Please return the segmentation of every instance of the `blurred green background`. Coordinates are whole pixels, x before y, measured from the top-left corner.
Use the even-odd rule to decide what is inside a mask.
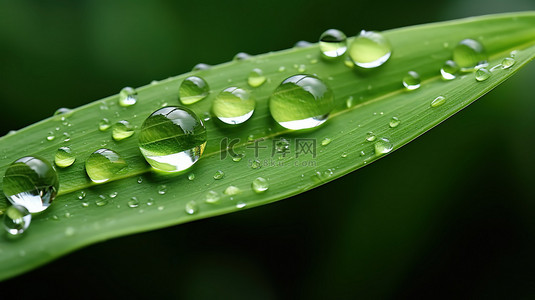
[[[535,137],[535,62],[506,83],[422,137],[374,164],[307,193],[266,206],[160,230],[124,237],[88,247],[26,274],[1,283],[3,295],[91,299],[104,298],[255,299],[332,299],[451,298],[535,298],[535,201],[533,149]],[[327,28],[337,28],[353,36],[362,29],[379,30],[490,13],[535,10],[533,0],[379,1],[233,1],[16,1],[0,0],[0,99],[2,106],[0,134],[29,125],[51,115],[59,107],[76,107],[116,93],[124,86],[138,86],[189,71],[196,63],[218,64],[229,60],[239,51],[256,54],[289,48],[298,40],[315,41]]]

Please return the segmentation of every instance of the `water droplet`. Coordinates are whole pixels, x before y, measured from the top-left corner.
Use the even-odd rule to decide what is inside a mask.
[[[405,77],[404,77],[402,82],[406,89],[409,90],[415,90],[419,88],[420,86],[421,81],[420,77],[418,73],[414,71],[409,71]]]
[[[196,201],[192,200],[185,204],[185,211],[188,215],[192,215],[196,213],[197,213],[198,209],[198,205],[197,205]]]
[[[55,139],[55,136],[53,132],[49,132],[46,138],[48,141],[51,141]]]
[[[246,203],[242,201],[238,201],[236,204],[236,207],[242,209],[240,208],[244,208],[246,205]]]
[[[74,227],[70,227],[70,226],[66,228],[64,233],[65,233],[66,236],[73,236],[75,233],[75,229]]]
[[[257,159],[256,159],[252,161],[251,164],[251,168],[254,169],[260,169],[262,166],[261,162]]]
[[[187,177],[189,181],[193,181],[195,178],[195,174],[193,173],[188,174],[188,177]]]
[[[127,202],[129,203],[127,203],[130,208],[137,208],[139,205],[139,199],[138,201],[137,197],[133,197]]]
[[[487,61],[487,56],[484,48],[482,44],[476,40],[472,39],[464,39],[457,44],[453,50],[453,59],[457,64],[458,66],[464,70],[469,70],[475,68],[477,65]]]
[[[341,154],[341,158],[345,158],[349,155],[345,152],[344,152]]]
[[[137,183],[140,184],[143,182],[143,178],[140,176],[139,178],[138,176]]]
[[[438,107],[444,104],[446,100],[445,97],[441,96],[439,96],[435,98],[431,103],[431,107],[434,108]]]
[[[82,201],[82,207],[87,208],[85,207],[89,207],[89,203],[84,201],[83,203]]]
[[[501,64],[503,69],[507,69],[513,66],[515,63],[516,62],[514,58],[510,57],[507,57],[503,59]]]
[[[325,57],[332,58],[339,57],[343,55],[347,49],[346,36],[342,31],[335,29],[329,29],[320,36],[319,45],[320,50]]]
[[[325,138],[321,141],[321,145],[324,146],[326,146],[331,143],[332,140],[329,138]]]
[[[294,47],[299,48],[303,48],[312,46],[313,44],[307,41],[304,41],[303,40],[296,42],[294,45]]]
[[[380,155],[385,154],[389,152],[393,149],[393,144],[386,138],[379,138],[375,144],[374,145],[376,155]]]
[[[68,167],[72,165],[76,159],[74,155],[69,147],[61,147],[56,151],[55,158],[55,164],[59,167],[63,168]]]
[[[355,101],[353,97],[354,96],[349,96],[346,100],[346,106],[347,108],[351,108],[354,105]]]
[[[205,202],[208,203],[217,203],[220,199],[220,197],[218,193],[212,190],[209,190],[205,195]]]
[[[266,80],[266,78],[263,74],[263,72],[261,69],[255,68],[249,73],[248,80],[248,84],[252,87],[258,87],[262,85]]]
[[[134,130],[132,126],[129,122],[125,120],[121,120],[116,123],[113,128],[112,135],[113,139],[117,141],[120,141],[127,138],[132,136],[134,134]]]
[[[233,59],[235,61],[239,61],[248,59],[252,56],[244,52],[240,52],[236,54]]]
[[[99,129],[100,131],[104,131],[108,130],[111,126],[110,121],[106,118],[104,118],[100,120],[99,125]]]
[[[71,109],[62,107],[62,108],[57,109],[54,113],[54,116],[63,115],[66,115],[72,113],[72,110]],[[61,116],[63,117],[65,116]]]
[[[392,52],[390,43],[381,33],[372,31],[366,31],[362,30],[358,36],[353,40],[349,48],[349,55],[356,66],[367,69],[379,67],[387,61],[390,57]]]
[[[321,80],[317,77],[312,75],[294,75],[284,80],[275,90],[271,96],[269,102],[270,111],[273,118],[282,126],[286,128],[295,130],[312,128],[323,124],[327,119],[334,106],[334,98],[332,90]]]
[[[155,202],[153,198],[149,198],[146,203],[147,206],[152,206]]]
[[[80,191],[77,195],[77,199],[82,200],[86,197],[86,192],[84,191]]]
[[[45,159],[34,156],[27,156],[14,161],[6,170],[3,179],[3,192],[10,202],[14,205],[19,205],[24,207],[31,213],[36,213],[45,210],[55,198],[59,189],[59,182],[57,173],[53,166]]]
[[[67,212],[64,214],[65,218],[70,218],[72,215],[68,212]]]
[[[12,236],[17,236],[23,234],[28,228],[31,222],[31,218],[32,218],[31,214],[24,206],[15,204],[7,208],[4,214],[3,222],[5,231]]]
[[[485,68],[480,68],[475,71],[475,77],[477,81],[484,81],[488,79],[491,75],[490,71]]]
[[[183,105],[189,105],[197,102],[207,97],[209,93],[210,89],[207,83],[203,78],[196,76],[190,76],[183,80],[179,88],[179,98]]]
[[[306,71],[306,65],[302,64],[301,64],[297,66],[297,71],[302,73]]]
[[[232,196],[241,193],[241,191],[238,187],[234,186],[230,185],[232,186],[228,186],[224,191],[224,194]]]
[[[400,122],[399,118],[396,117],[392,117],[392,118],[389,123],[389,127],[393,128],[397,127],[400,123]]]
[[[268,181],[265,178],[259,177],[253,180],[251,185],[252,189],[255,193],[262,193],[268,190],[269,186],[269,185]]]
[[[212,66],[204,63],[199,63],[195,65],[192,70],[193,71],[207,70],[212,68]]]
[[[240,124],[248,120],[252,115],[256,105],[254,97],[246,90],[236,87],[229,87],[219,93],[213,103],[212,109],[214,114],[218,117],[218,119],[227,124]]]
[[[99,195],[97,199],[95,200],[95,204],[100,207],[103,206],[107,205],[108,204],[108,200],[105,195]]]
[[[456,78],[458,71],[459,73],[460,68],[455,61],[451,60],[447,60],[442,67],[440,71],[443,79],[448,80],[452,80]]]
[[[118,101],[120,106],[127,107],[136,104],[137,100],[137,92],[131,87],[125,87],[120,91],[119,95],[119,99]]]
[[[70,139],[70,134],[66,132],[64,132],[63,135],[64,141],[66,142],[70,141],[71,137]]]
[[[167,190],[167,186],[165,185],[160,185],[158,188],[158,194],[162,195],[166,194]]]
[[[223,178],[225,174],[224,173],[222,170],[218,170],[214,173],[213,177],[215,180],[219,180]]]
[[[118,153],[112,150],[103,148],[97,150],[90,155],[86,161],[85,164],[86,173],[93,182],[98,183],[102,183],[107,181],[113,178],[113,177],[127,166],[127,163],[122,159]]]
[[[371,131],[367,133],[366,137],[366,141],[371,142],[372,142],[376,140],[376,135],[372,132]]]
[[[278,69],[279,72],[284,72],[286,69],[286,67],[282,66],[281,65]]]
[[[245,155],[243,154],[236,154],[236,155],[232,157],[232,159],[234,162],[238,162],[242,160]]]
[[[110,199],[111,198],[113,198],[117,197],[118,193],[119,192],[115,191],[109,194]]]
[[[149,164],[155,169],[166,172],[175,172],[182,171],[190,167],[199,160],[204,150],[207,139],[206,129],[203,123],[194,112],[187,108],[183,107],[164,107],[152,113],[143,123],[139,136],[139,147],[143,155]]]

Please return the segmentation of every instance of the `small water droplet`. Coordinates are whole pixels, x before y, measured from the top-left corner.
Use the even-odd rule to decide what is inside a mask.
[[[294,47],[299,48],[303,48],[312,46],[313,44],[307,41],[304,41],[303,40],[296,42],[294,45]]]
[[[297,71],[301,73],[305,72],[306,70],[306,65],[302,64],[301,64],[297,67]]]
[[[507,69],[513,66],[515,63],[516,62],[514,58],[510,57],[507,57],[503,59],[501,64],[503,69]]]
[[[125,120],[121,120],[116,123],[113,128],[112,135],[113,139],[116,141],[120,141],[127,138],[132,136],[134,134],[134,130],[132,126],[129,122]]]
[[[196,201],[192,200],[185,204],[185,211],[188,215],[192,215],[196,213],[197,213],[198,209],[198,205],[197,205]]]
[[[143,178],[140,176],[139,178],[138,176],[137,183],[140,184],[143,182]]]
[[[75,162],[76,158],[69,147],[61,147],[56,151],[55,158],[55,163],[58,167],[65,168],[70,166]]]
[[[488,79],[491,75],[490,71],[485,68],[480,68],[475,71],[475,77],[477,81],[484,81]]]
[[[167,190],[167,186],[165,185],[162,185],[158,186],[158,194],[162,195],[166,194]]]
[[[346,35],[342,31],[335,29],[329,29],[323,33],[320,37],[319,42],[319,47],[321,52],[325,57],[330,58],[334,58],[342,56],[347,50]]]
[[[212,66],[204,63],[199,63],[195,65],[192,70],[193,71],[208,70],[212,68]]]
[[[445,97],[441,96],[439,96],[435,98],[431,103],[431,107],[434,108],[438,107],[444,104],[446,100]]]
[[[105,195],[99,195],[97,199],[95,200],[95,204],[100,207],[100,206],[104,206],[108,204],[108,201]]]
[[[55,137],[54,132],[50,131],[52,132],[49,132],[46,138],[48,141],[51,141],[55,139]]]
[[[279,72],[284,72],[286,69],[286,67],[282,66],[281,65],[278,69]]]
[[[69,133],[65,132],[63,134],[64,141],[66,142],[70,141],[71,138]]]
[[[100,131],[104,131],[108,130],[111,126],[110,121],[106,118],[104,118],[100,120],[99,125],[99,129]]]
[[[420,86],[421,81],[420,77],[418,73],[414,71],[409,71],[405,76],[402,81],[402,82],[406,89],[410,91],[418,89]]]
[[[248,80],[248,84],[253,88],[261,86],[265,82],[267,78],[263,75],[263,71],[261,69],[255,68],[249,73]]]
[[[110,199],[111,198],[113,198],[117,197],[118,193],[119,192],[115,191],[109,194]]]
[[[4,214],[3,220],[4,228],[7,233],[12,236],[18,236],[24,233],[28,228],[31,222],[32,215],[24,206],[15,204],[7,208]]]
[[[367,133],[366,137],[366,141],[371,142],[372,142],[376,140],[376,135],[372,132],[371,131]]]
[[[349,48],[349,55],[355,65],[366,69],[379,67],[387,61],[390,57],[392,52],[390,43],[381,33],[372,31],[366,31],[362,30],[358,36],[354,38]]]
[[[255,109],[256,103],[255,98],[246,90],[236,87],[229,87],[220,92],[217,96],[212,105],[212,111],[218,118],[218,119],[227,124],[240,124],[248,120],[252,115]]]
[[[82,200],[86,197],[86,192],[84,191],[80,191],[79,193],[78,191],[77,198],[77,199]]]
[[[114,177],[118,173],[125,168],[126,168],[127,164],[120,156],[117,152],[109,149],[102,148],[93,152],[85,162],[85,169],[87,174],[92,181],[96,183],[102,183],[107,181]]]
[[[393,144],[386,138],[379,138],[375,144],[374,145],[376,155],[380,155],[385,154],[389,152],[393,149]]]
[[[452,80],[456,78],[458,71],[459,73],[460,68],[455,61],[451,60],[447,60],[442,67],[440,71],[443,79],[448,80]]]
[[[244,52],[240,52],[236,54],[233,59],[235,61],[247,60],[248,59],[252,56]]]
[[[138,201],[137,197],[133,197],[127,202],[129,203],[127,203],[130,208],[137,208],[139,205],[139,199]]]
[[[183,105],[190,105],[199,101],[207,97],[210,91],[210,89],[206,81],[202,77],[194,76],[190,76],[183,80],[179,88],[179,98]]]
[[[242,201],[238,201],[236,204],[236,207],[242,209],[240,208],[244,208],[246,205],[246,203]]]
[[[392,118],[389,123],[389,127],[393,128],[397,127],[400,123],[400,122],[399,118],[396,117],[392,117]]]
[[[355,100],[354,100],[353,96],[349,96],[346,100],[346,106],[347,108],[351,108],[354,104]]]
[[[64,215],[65,218],[70,218],[72,215],[68,212],[67,211]]]
[[[252,190],[256,193],[262,193],[268,190],[269,186],[268,180],[262,177],[259,177],[255,179],[252,182],[251,187],[252,185]]]
[[[349,155],[345,152],[343,152],[341,155],[342,158],[345,158]]]
[[[82,201],[82,207],[87,208],[85,207],[89,207],[89,203],[84,201],[83,203]]]
[[[195,178],[195,174],[193,173],[188,174],[188,177],[187,177],[189,181],[193,181]]]
[[[121,90],[119,94],[119,98],[118,102],[120,106],[127,107],[136,104],[137,100],[137,92],[131,87],[126,87]]]
[[[75,228],[73,227],[67,227],[65,230],[65,236],[73,236],[75,233]]]
[[[62,108],[57,109],[54,113],[54,116],[63,115],[67,115],[73,112],[72,111],[71,109],[62,107]],[[66,116],[60,116],[64,118]]]
[[[215,203],[219,201],[220,199],[220,197],[218,193],[212,190],[209,190],[205,195],[205,202],[208,203]]]
[[[225,174],[224,173],[222,170],[218,170],[214,173],[213,177],[215,180],[219,180],[223,178]]]
[[[251,164],[251,168],[254,169],[260,169],[262,167],[262,163],[257,159],[256,159],[252,161]]]
[[[232,186],[228,186],[224,191],[224,194],[232,196],[241,193],[241,191],[238,187],[234,186],[230,185]]]
[[[332,142],[333,141],[329,138],[325,138],[321,141],[321,145],[324,146],[326,146]]]
[[[238,162],[242,160],[245,155],[240,153],[232,157],[232,159],[234,162]]]
[[[152,206],[155,202],[153,198],[149,198],[146,203],[147,206]]]

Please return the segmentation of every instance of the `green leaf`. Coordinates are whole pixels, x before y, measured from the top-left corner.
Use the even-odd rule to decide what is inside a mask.
[[[119,107],[117,95],[81,107],[68,114],[51,117],[0,139],[0,172],[4,172],[9,163],[22,156],[39,155],[52,161],[58,147],[69,145],[78,159],[71,167],[59,169],[60,193],[51,207],[41,214],[35,215],[30,228],[22,238],[15,240],[3,238],[0,243],[0,278],[4,279],[34,268],[62,255],[89,244],[119,236],[173,225],[218,215],[273,202],[308,190],[355,170],[380,158],[378,141],[384,138],[391,142],[394,151],[463,108],[502,82],[535,57],[535,12],[487,16],[404,28],[383,32],[393,46],[393,56],[384,66],[366,73],[352,70],[344,64],[344,59],[326,61],[321,58],[317,45],[305,48],[295,48],[231,62],[193,73],[204,78],[211,88],[210,96],[190,106],[201,118],[208,112],[215,95],[228,86],[248,87],[258,102],[252,120],[235,127],[224,126],[213,118],[207,122],[208,142],[202,159],[184,174],[167,176],[152,172],[140,153],[137,144],[137,134],[116,143],[111,137],[111,130],[100,132],[97,125],[103,117],[113,121],[127,120],[138,129],[149,114],[164,105],[178,105],[177,92],[180,84],[190,73],[167,79],[138,89],[138,103],[130,107]],[[318,75],[334,90],[336,108],[325,124],[314,130],[292,132],[277,125],[270,116],[267,105],[270,94],[283,79],[302,72]],[[487,49],[490,67],[497,65],[514,50],[516,63],[509,69],[496,68],[488,80],[478,82],[471,73],[451,81],[442,81],[439,71],[444,61],[451,58],[452,48],[465,37],[479,39]],[[84,169],[84,161],[94,151],[103,147],[118,151],[128,164],[121,176],[106,184],[96,185],[89,180]],[[408,71],[417,71],[422,79],[422,87],[414,91],[406,91],[400,81]],[[253,68],[260,68],[269,80],[255,89],[247,86],[247,76]],[[223,139],[240,139],[233,151],[245,154],[241,161],[233,161],[228,152],[219,150]],[[302,152],[298,157],[296,146],[298,138],[316,142],[316,156]],[[269,190],[258,194],[251,189],[252,180],[263,176],[269,183]],[[284,156],[273,152],[273,146],[281,137],[290,142],[290,152]],[[216,203],[205,203],[208,191],[215,191],[221,199]],[[431,101],[443,95],[445,103],[432,109]],[[230,185],[240,190],[235,196],[223,193]],[[131,197],[136,197],[140,204],[135,209],[128,206]],[[96,206],[101,194],[107,198],[108,205]],[[388,125],[394,116],[400,120],[399,125],[392,128]],[[216,181],[213,176],[219,169],[226,175]],[[373,132],[377,140],[370,142],[365,140],[369,132]],[[83,201],[77,199],[79,190],[88,194]],[[46,138],[52,131],[57,138],[49,142]],[[67,132],[71,139],[64,142],[63,132]],[[256,158],[254,145],[261,147]],[[253,169],[255,158],[261,166]],[[159,193],[163,184],[166,190],[164,194]],[[306,71],[298,71],[301,65],[305,65]],[[188,174],[194,174],[194,180],[188,180]],[[192,206],[196,208],[194,214],[190,214]],[[81,206],[85,200],[89,207]]]

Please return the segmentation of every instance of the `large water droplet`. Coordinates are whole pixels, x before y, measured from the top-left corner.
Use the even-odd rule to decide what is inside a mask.
[[[117,141],[120,141],[127,138],[132,136],[134,134],[134,130],[132,126],[129,122],[125,120],[121,120],[116,123],[113,128],[112,135],[113,139]]]
[[[208,96],[210,90],[208,85],[206,81],[202,78],[197,76],[190,76],[183,80],[179,88],[179,96],[180,100],[183,104],[188,105],[192,104],[201,100]]]
[[[103,148],[98,150],[97,150],[90,155],[86,161],[85,164],[86,173],[93,182],[98,183],[102,183],[107,181],[111,179],[116,176],[119,172],[127,166],[127,163],[122,159],[118,153],[112,150]]]
[[[120,91],[119,95],[119,99],[118,101],[120,106],[127,107],[136,104],[137,100],[137,92],[131,87],[125,87]]]
[[[257,177],[259,178],[254,179],[251,185],[252,189],[255,193],[262,193],[268,190],[269,186],[267,179],[261,177]]]
[[[488,79],[491,75],[491,72],[485,68],[478,68],[475,72],[475,77],[477,81],[484,81]]]
[[[5,210],[3,221],[5,231],[12,236],[17,236],[23,234],[28,228],[31,222],[32,217],[30,212],[23,206],[19,205],[12,205]]]
[[[366,31],[362,30],[358,36],[353,40],[349,48],[349,54],[355,65],[366,69],[379,67],[383,64],[390,58],[392,51],[390,43],[381,33],[372,31]]]
[[[419,88],[420,86],[421,81],[420,77],[418,73],[414,71],[409,71],[405,77],[404,77],[402,82],[406,89],[409,90],[414,90]]]
[[[206,129],[203,123],[193,111],[183,107],[164,107],[151,114],[143,123],[139,136],[139,147],[143,155],[152,167],[158,170],[166,172],[175,172],[182,171],[190,167],[199,160],[204,150],[207,139]]]
[[[507,57],[503,59],[501,64],[503,69],[507,69],[513,66],[515,63],[516,62],[514,58],[510,57]]]
[[[19,205],[24,207],[31,213],[35,213],[43,211],[49,206],[56,196],[59,189],[59,182],[57,173],[52,164],[45,159],[33,156],[27,156],[14,161],[6,170],[3,179],[3,192],[10,202],[14,205]]]
[[[323,55],[329,58],[333,58],[342,56],[347,50],[346,35],[342,31],[335,29],[329,29],[323,33],[320,37],[319,43],[319,47]]]
[[[389,152],[393,149],[393,144],[386,138],[379,138],[375,144],[374,145],[376,155],[380,155],[385,154]]]
[[[218,119],[227,124],[240,124],[248,120],[252,115],[256,106],[255,100],[249,92],[243,89],[236,87],[229,87],[219,93],[213,103],[212,109],[214,113],[218,118]]]
[[[431,103],[431,107],[434,108],[438,107],[444,104],[446,100],[445,97],[441,96],[439,96],[435,98]]]
[[[440,71],[443,78],[443,79],[448,80],[452,80],[456,78],[458,71],[459,73],[460,68],[455,61],[451,60],[447,60],[442,67]]]
[[[334,96],[332,90],[321,80],[317,77],[312,75],[294,75],[284,80],[275,90],[271,96],[269,102],[270,111],[273,118],[282,126],[286,128],[295,130],[312,128],[320,125],[326,121],[334,106]]]
[[[248,80],[248,84],[252,87],[258,87],[262,85],[266,80],[266,78],[264,75],[262,70],[257,68],[255,68],[249,73]]]
[[[59,167],[63,168],[68,167],[72,165],[76,159],[75,155],[74,155],[69,147],[61,147],[56,151],[55,158],[55,164]]]
[[[483,46],[479,41],[472,39],[465,39],[460,41],[453,50],[453,59],[457,64],[461,68],[465,69],[470,69],[474,68],[478,65],[487,61],[487,56],[485,50]]]

